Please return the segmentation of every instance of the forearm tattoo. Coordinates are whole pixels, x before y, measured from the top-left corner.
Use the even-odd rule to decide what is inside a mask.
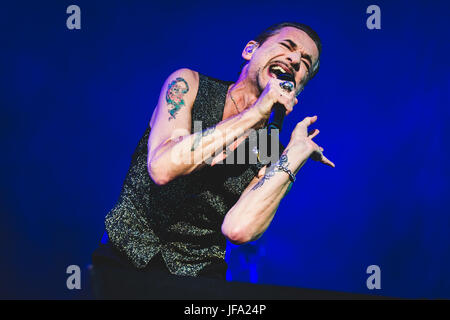
[[[198,146],[200,144],[201,138],[211,134],[215,131],[215,126],[213,126],[195,134],[194,140],[191,149],[191,151],[194,151]]]
[[[185,94],[189,91],[189,87],[187,82],[181,77],[178,77],[168,85],[168,89],[166,95],[166,100],[169,105],[173,106],[170,110],[170,106],[168,111],[170,115],[168,119],[169,121],[176,118],[176,114],[185,104],[183,99]]]
[[[255,190],[261,187],[264,183],[264,182],[268,180],[275,175],[276,172],[283,171],[280,167],[287,168],[289,165],[287,153],[288,150],[285,150],[278,161],[270,166],[266,171],[265,175],[256,183],[252,189],[253,190]]]

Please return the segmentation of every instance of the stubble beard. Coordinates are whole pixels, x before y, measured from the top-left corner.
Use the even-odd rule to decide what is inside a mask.
[[[259,96],[263,91],[264,89],[261,84],[260,80],[261,72],[261,68],[258,68],[256,75],[256,82],[259,92]]]

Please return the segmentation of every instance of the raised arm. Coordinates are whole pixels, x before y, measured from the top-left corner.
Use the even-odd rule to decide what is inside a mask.
[[[283,167],[290,170],[293,174],[297,173],[311,155],[315,152],[320,152],[324,150],[311,140],[320,132],[316,129],[308,135],[307,130],[308,126],[316,121],[317,117],[314,117],[308,117],[298,123],[291,136],[290,141],[278,162],[269,167],[263,167],[260,171],[257,177],[253,179],[244,191],[238,201],[229,211],[226,215],[222,225],[222,232],[233,244],[243,244],[257,239],[263,234],[270,224],[273,218],[281,200],[284,196],[291,182],[287,173],[279,167]],[[321,156],[312,158],[332,167],[335,165],[325,157]]]
[[[242,137],[247,129],[253,128],[260,124],[263,118],[260,112],[254,108],[248,108],[239,114],[222,121],[215,126],[205,129],[201,132],[191,134],[191,112],[197,94],[199,83],[198,73],[188,69],[179,69],[168,77],[162,88],[158,103],[152,116],[150,124],[152,129],[148,140],[148,171],[151,178],[158,184],[165,184],[179,176],[186,175],[205,165],[207,160],[221,151],[225,147],[231,144],[237,138]]]

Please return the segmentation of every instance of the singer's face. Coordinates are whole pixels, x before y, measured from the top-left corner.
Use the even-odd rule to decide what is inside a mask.
[[[296,81],[296,91],[303,85],[307,77],[308,72],[312,72],[312,67],[318,58],[318,50],[314,41],[303,31],[293,27],[284,27],[276,34],[267,39],[261,46],[257,48],[251,58],[249,66],[248,75],[255,81],[261,93],[271,77],[276,77],[281,73],[292,73]]]

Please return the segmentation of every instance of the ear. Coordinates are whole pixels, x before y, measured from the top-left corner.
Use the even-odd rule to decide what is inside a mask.
[[[250,60],[253,54],[259,45],[257,41],[252,40],[248,42],[244,49],[242,53],[242,58],[248,61]]]

